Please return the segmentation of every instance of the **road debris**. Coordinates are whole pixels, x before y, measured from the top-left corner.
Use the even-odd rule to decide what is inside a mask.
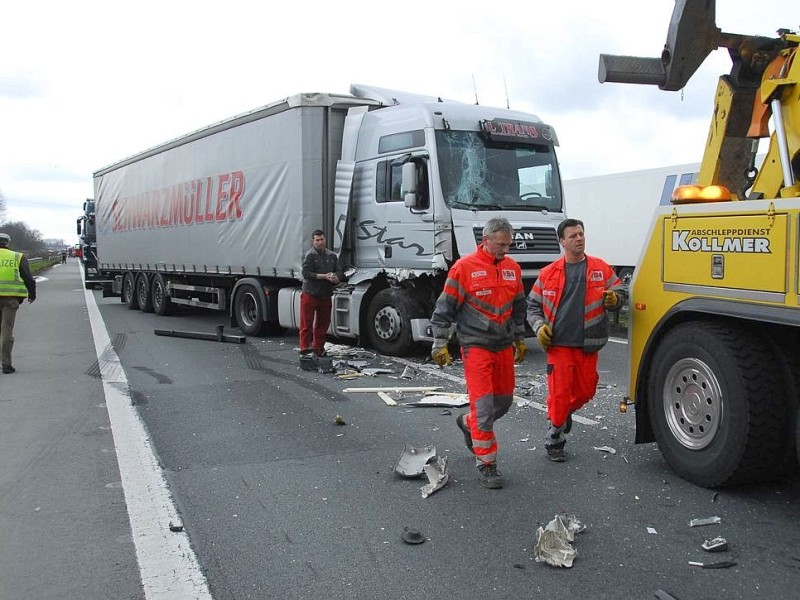
[[[341,426],[346,425],[346,421],[345,420],[342,416],[338,415],[336,415],[334,421],[335,424]]]
[[[342,393],[375,393],[383,391],[383,392],[399,394],[416,392],[437,391],[442,389],[441,386],[422,386],[420,387],[375,387],[353,388],[345,388]]]
[[[241,344],[246,342],[246,336],[234,335],[225,335],[222,333],[224,325],[216,325],[216,333],[182,331],[155,329],[154,334],[158,336],[163,336],[214,341],[226,343],[237,343]]]
[[[421,476],[425,471],[424,469],[425,465],[436,457],[436,450],[435,446],[427,446],[415,447],[406,444],[394,468],[395,473],[401,476],[409,478],[413,478]]]
[[[714,563],[706,563],[691,561],[687,562],[690,566],[694,566],[699,567],[705,569],[717,569],[728,568],[736,565],[737,563],[734,561],[725,561]]]
[[[713,524],[717,524],[721,523],[721,517],[717,516],[712,516],[714,517],[698,518],[692,519],[689,523],[690,527],[704,526]]]
[[[374,376],[382,374],[393,374],[394,372],[392,369],[375,367],[369,368],[362,368],[361,373],[368,376]]]
[[[400,377],[404,379],[413,379],[417,376],[418,372],[415,368],[410,365],[406,365]]]
[[[397,406],[397,402],[390,396],[386,392],[380,391],[376,393],[379,395],[378,396],[382,399],[387,406]]]
[[[428,478],[429,482],[420,488],[423,500],[447,484],[449,477],[447,470],[447,457],[440,457],[436,456],[435,459],[424,465],[423,469]]]
[[[432,407],[461,407],[466,406],[470,403],[467,394],[428,394],[421,399],[414,402],[404,403],[405,406]]]
[[[722,552],[728,550],[728,544],[726,539],[719,536],[709,540],[705,540],[701,545],[702,549],[707,552]]]
[[[598,447],[593,447],[595,450],[613,455],[615,455],[617,451],[613,447],[607,446],[602,446]]]
[[[419,530],[406,526],[402,531],[400,536],[403,542],[411,545],[415,545],[423,543],[426,539]]]
[[[552,566],[571,568],[577,552],[570,543],[574,541],[575,534],[585,531],[585,526],[573,515],[560,514],[554,517],[544,528],[539,527],[537,531],[537,539],[534,551],[535,562],[544,562]]]
[[[657,530],[655,528],[651,527],[648,526],[646,529],[649,534],[657,534]]]
[[[169,522],[169,530],[172,532],[181,532],[184,530],[184,526],[182,522],[178,520],[173,520]]]

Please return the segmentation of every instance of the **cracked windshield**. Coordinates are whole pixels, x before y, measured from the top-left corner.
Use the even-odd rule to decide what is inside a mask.
[[[437,147],[443,194],[448,207],[481,210],[561,210],[562,197],[553,147],[548,145],[520,145],[487,143],[478,131],[436,131]]]

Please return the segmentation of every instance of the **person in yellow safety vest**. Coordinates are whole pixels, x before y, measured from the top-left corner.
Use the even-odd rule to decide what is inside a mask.
[[[8,248],[10,237],[7,233],[0,233],[0,362],[2,366],[2,373],[6,374],[15,373],[11,357],[14,340],[13,331],[18,308],[27,296],[29,303],[35,302],[36,297],[36,285],[31,273],[27,260],[21,252],[16,252]]]

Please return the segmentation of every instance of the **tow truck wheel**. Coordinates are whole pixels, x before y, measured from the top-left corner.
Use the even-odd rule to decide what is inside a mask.
[[[411,319],[422,317],[422,308],[407,295],[398,290],[392,289],[384,289],[377,293],[370,303],[366,321],[367,335],[371,345],[381,354],[393,356],[404,356],[410,353],[414,346],[411,328]]]
[[[159,273],[157,273],[152,280],[151,289],[151,293],[153,309],[155,313],[161,316],[166,316],[171,312],[172,306],[172,302],[167,294],[166,283],[163,276]]]
[[[126,272],[123,277],[122,286],[122,299],[123,301],[129,309],[134,310],[139,308],[138,301],[138,297],[136,293],[135,276],[133,272]]]
[[[258,293],[254,286],[247,284],[240,287],[236,295],[234,308],[237,323],[240,330],[245,334],[251,336],[258,336],[264,334],[265,328],[264,317],[260,300]]]
[[[153,312],[153,307],[151,289],[149,277],[146,273],[139,273],[136,280],[136,294],[140,310],[147,313]]]
[[[785,450],[782,402],[784,391],[777,361],[758,334],[733,326],[700,322],[680,324],[665,335],[654,354],[648,381],[648,410],[656,440],[666,461],[684,479],[705,487],[754,482],[771,478]]]

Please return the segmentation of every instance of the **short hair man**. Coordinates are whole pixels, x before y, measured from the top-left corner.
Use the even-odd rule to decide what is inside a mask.
[[[300,354],[313,353],[323,356],[326,333],[330,326],[333,288],[340,280],[342,275],[338,268],[338,255],[326,248],[326,236],[322,230],[317,229],[312,232],[311,238],[312,246],[303,256],[302,272],[303,282],[300,303]]]
[[[10,241],[10,236],[5,233],[0,233],[0,362],[2,366],[2,373],[7,374],[15,373],[15,369],[12,364],[12,350],[14,342],[13,334],[17,311],[26,297],[31,304],[36,298],[36,284],[31,274],[27,260],[21,252],[16,252],[8,248]]]
[[[470,406],[469,414],[459,414],[456,421],[463,434],[467,447],[475,456],[481,484],[490,489],[502,488],[503,481],[496,467],[497,443],[493,428],[495,422],[507,413],[512,403],[515,384],[514,363],[523,361],[526,350],[524,341],[525,297],[520,266],[507,255],[513,239],[513,227],[505,218],[496,218],[488,221],[483,230],[482,242],[474,253],[458,259],[450,269],[444,288],[437,301],[431,321],[433,332],[432,359],[442,367],[452,362],[447,345],[451,326],[454,322],[461,347]]]
[[[566,441],[565,434],[570,431],[572,422],[571,415],[594,397],[599,377],[597,372],[598,352],[607,343],[609,328],[606,310],[619,310],[622,304],[623,284],[609,265],[602,259],[585,254],[585,238],[583,222],[576,219],[566,219],[559,224],[557,231],[560,243],[564,249],[564,256],[542,269],[527,298],[527,320],[547,354],[547,373],[548,387],[547,410],[549,425],[545,443],[548,458],[556,463],[566,460],[564,449]]]

